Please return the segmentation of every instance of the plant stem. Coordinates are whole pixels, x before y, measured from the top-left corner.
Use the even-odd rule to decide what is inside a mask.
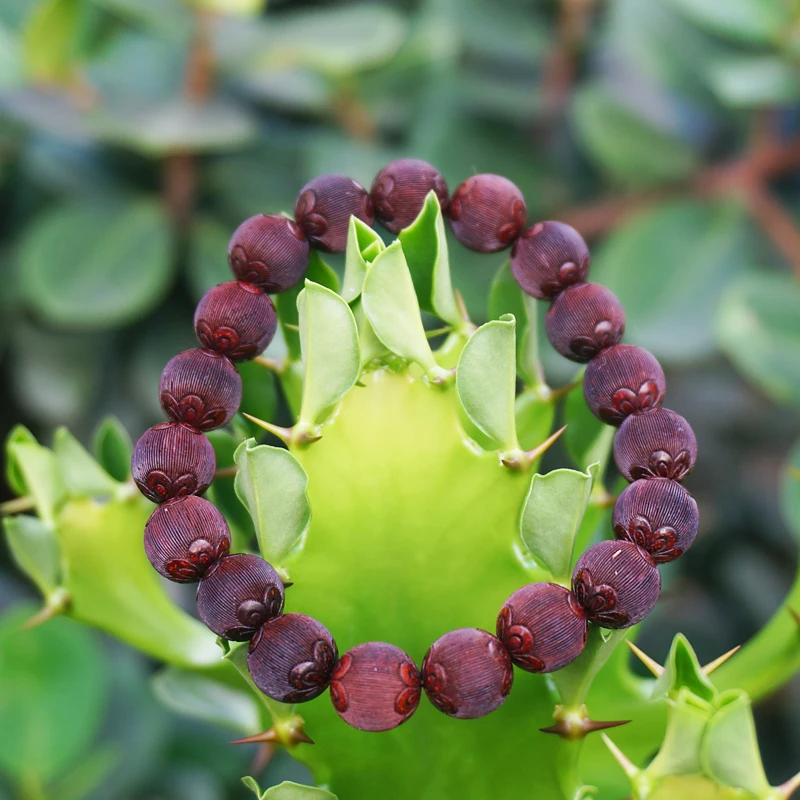
[[[0,504],[0,516],[7,516],[25,512],[35,508],[35,502],[33,496],[22,496],[24,497],[15,498]]]

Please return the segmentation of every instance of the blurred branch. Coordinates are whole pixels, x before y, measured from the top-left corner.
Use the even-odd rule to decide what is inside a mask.
[[[783,257],[789,263],[797,277],[800,278],[800,232],[796,221],[769,191],[764,185],[754,185],[747,191],[746,196],[749,211],[753,218]]]

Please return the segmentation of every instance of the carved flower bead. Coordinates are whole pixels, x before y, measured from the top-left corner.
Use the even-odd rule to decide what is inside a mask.
[[[523,228],[526,220],[527,210],[522,193],[512,182],[502,176],[491,174],[477,174],[463,181],[453,193],[448,209],[448,215],[452,231],[460,243],[471,250],[484,253],[496,252],[507,248],[516,240]]]
[[[424,658],[422,668],[422,685],[429,699],[442,713],[461,719],[472,719],[487,715],[503,704],[511,690],[513,679],[512,661],[508,651],[501,640],[482,629],[466,628],[447,632],[433,644]]]
[[[351,215],[356,217],[368,225],[373,225],[374,213],[370,196],[364,188],[355,181],[345,176],[336,174],[328,174],[316,178],[306,184],[300,191],[295,204],[295,218],[298,224],[305,233],[312,247],[331,253],[343,253],[346,248],[348,231]]]
[[[203,347],[235,361],[251,359],[263,352],[272,340],[277,329],[277,316],[269,296],[260,288],[253,284],[235,281],[220,284],[207,291],[196,308],[194,322],[197,337]]]
[[[614,457],[621,474],[630,481],[648,478],[661,477],[679,481],[683,480],[693,468],[697,457],[697,445],[693,430],[682,416],[671,410],[660,408],[646,414],[636,414],[626,419],[615,436],[614,445]]]
[[[161,376],[159,392],[162,407],[167,415],[173,419],[204,431],[220,427],[228,423],[237,411],[242,398],[242,380],[229,359],[207,350],[193,349],[178,354],[168,362]]]
[[[254,636],[264,623],[282,612],[284,600],[284,588],[281,579],[272,566],[258,556],[247,554],[237,554],[224,557],[201,579],[197,594],[197,606],[201,620],[217,635],[233,641],[245,641]]]
[[[584,649],[588,627],[586,616],[572,592],[562,586],[551,583],[533,583],[514,592],[506,601],[497,619],[497,635],[506,647],[515,665],[529,672],[544,673],[556,671],[566,666],[576,659]]]
[[[417,709],[420,697],[420,678],[418,670],[409,656],[397,646],[380,642],[370,642],[356,646],[340,657],[331,677],[330,690],[332,703],[339,716],[350,725],[364,731],[384,731],[392,729],[406,721]]]
[[[585,399],[593,414],[608,424],[619,425],[632,414],[649,410],[661,405],[666,388],[664,373],[658,361],[647,351],[639,347],[619,344],[604,350],[589,362],[584,377],[583,387]]]
[[[269,215],[259,214],[247,219],[234,231],[228,246],[228,260],[235,277],[241,281],[257,285],[271,293],[283,292],[296,285],[306,273],[309,261],[309,245],[304,233],[296,222],[281,215]]]
[[[589,250],[581,235],[571,226],[555,221],[539,222],[525,230],[515,242],[511,254],[510,267],[513,275],[524,292],[539,299],[553,298],[569,286],[583,282],[587,276],[590,262]]]
[[[568,287],[556,297],[546,316],[545,321],[547,335],[555,350],[565,357],[574,361],[583,362],[589,361],[602,351],[621,342],[625,327],[625,317],[623,308],[613,292],[598,284],[584,283]]]
[[[392,162],[382,169],[374,179],[370,192],[376,219],[391,232],[396,234],[411,224],[422,210],[427,194],[433,190],[436,194],[442,209],[446,211],[448,200],[448,187],[440,172],[427,162],[416,159],[401,159]]]
[[[621,493],[616,502],[613,515],[613,529],[617,538],[633,542],[648,552],[655,563],[666,563],[679,557],[690,547],[696,537],[699,526],[699,515],[696,501],[678,482],[665,478],[653,478],[634,482]]]
[[[592,546],[579,559],[573,574],[573,591],[590,621],[602,627],[616,629],[629,627],[641,621],[655,607],[660,591],[660,574],[649,554],[639,546],[628,541],[606,540]]]
[[[338,656],[336,644],[330,633],[322,624],[310,617],[301,614],[289,613],[270,620],[263,624],[252,640],[247,659],[249,671],[256,685],[269,697],[283,703],[296,703],[309,701],[320,695],[327,687]]]
[[[213,447],[202,433],[182,423],[168,422],[153,426],[143,434],[135,445],[132,457],[132,475],[141,492],[152,501],[158,503],[175,498],[202,493],[207,489],[214,477],[216,462]]]

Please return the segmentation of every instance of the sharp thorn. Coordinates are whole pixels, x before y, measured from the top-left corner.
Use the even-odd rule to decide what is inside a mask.
[[[741,645],[737,645],[737,646],[708,663],[702,667],[702,672],[707,676],[712,673],[729,659],[740,650]]]
[[[54,591],[47,599],[45,604],[39,611],[22,624],[22,630],[28,631],[41,625],[67,611],[71,602],[71,598],[68,592],[62,587]]]
[[[602,734],[602,739],[617,762],[629,778],[633,778],[638,774],[639,770],[622,752],[606,734]]]
[[[529,464],[541,457],[564,432],[568,426],[564,425],[563,427],[556,431],[541,444],[525,453],[525,461]]]
[[[288,446],[292,441],[293,437],[293,433],[292,429],[278,426],[243,412],[243,416],[258,426],[271,433],[284,442]]]
[[[630,723],[632,720],[601,721],[587,720],[585,724],[586,733],[590,733],[602,730],[618,727]]]
[[[284,588],[288,588],[294,585],[294,581],[282,581]]]
[[[282,363],[270,358],[262,356],[258,356],[252,360],[277,375],[282,375],[286,370],[287,362]]]
[[[301,729],[294,734],[295,742],[300,743],[315,744],[315,742],[305,731]]]
[[[595,732],[627,724],[632,720],[604,721],[597,721],[586,718],[579,720],[573,720],[565,719],[558,719],[556,723],[550,726],[538,729],[543,733],[557,735],[564,739],[572,741],[583,739],[589,734]]]
[[[778,787],[776,787],[778,792],[784,796],[788,800],[799,787],[800,789],[800,773],[797,774],[786,782]]]
[[[665,668],[649,656],[631,641],[626,639],[626,643],[633,652],[655,677],[661,677]]]
[[[273,728],[258,734],[231,741],[231,744],[241,744],[266,743],[270,744],[279,743],[277,732],[274,727]]]

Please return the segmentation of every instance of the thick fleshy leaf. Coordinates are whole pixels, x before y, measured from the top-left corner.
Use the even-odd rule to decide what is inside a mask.
[[[107,497],[117,491],[119,483],[113,479],[67,429],[62,427],[55,431],[53,449],[65,489],[70,496],[84,496]]]
[[[38,444],[26,442],[15,442],[8,446],[9,459],[13,459],[23,483],[27,488],[34,501],[37,513],[46,523],[52,523],[57,510],[66,498],[66,490],[56,457],[52,451]]]
[[[647,775],[658,776],[694,774],[702,772],[701,754],[701,744],[706,725],[710,719],[714,709],[710,703],[696,696],[684,686],[669,703],[666,730],[663,742],[656,757],[647,767]]]
[[[715,0],[670,0],[671,4],[695,22],[713,33],[749,44],[761,44],[776,43],[791,22],[790,7],[782,0],[728,0],[724,3],[719,3]]]
[[[60,549],[54,529],[35,516],[20,515],[2,519],[7,543],[13,559],[21,571],[30,578],[46,598],[58,587],[60,575]]]
[[[259,800],[337,800],[335,795],[325,790],[314,787],[299,784],[289,781],[285,781],[262,792],[256,781],[252,777],[248,776],[242,779],[243,784],[254,793]]]
[[[81,5],[79,0],[46,0],[36,6],[24,31],[25,58],[30,76],[37,80],[44,81],[55,81],[64,80],[75,63],[77,55],[77,43],[81,21]]]
[[[724,103],[735,108],[756,108],[770,105],[787,104],[796,100],[800,94],[800,79],[791,62],[774,55],[757,55],[737,53],[736,56],[724,58],[711,64],[708,71],[708,80],[713,90]]]
[[[128,431],[116,417],[108,416],[100,423],[94,435],[93,448],[95,456],[102,467],[117,481],[124,482],[130,476],[130,465],[133,446]]]
[[[378,233],[355,216],[351,216],[349,225],[343,282],[341,295],[349,304],[360,296],[369,263],[381,252],[385,249],[385,244]]]
[[[24,444],[37,445],[37,441],[29,429],[22,425],[18,424],[11,429],[5,443],[6,456],[5,461],[5,469],[6,479],[11,489],[18,495],[22,496],[28,494],[28,487],[23,474],[13,454],[13,444]]]
[[[263,445],[257,445],[254,439],[245,440],[237,449],[235,459],[239,468],[235,481],[236,491],[241,501],[248,509],[252,518],[262,556],[274,565],[278,564],[292,549],[308,528],[311,516],[311,509],[306,492],[308,478],[304,469],[293,455],[285,449]]]
[[[688,688],[694,695],[708,702],[713,702],[719,693],[709,678],[705,675],[693,649],[683,634],[677,634],[674,638],[665,664],[663,673],[656,682],[653,689],[653,696],[666,693],[674,698],[683,687]]]

